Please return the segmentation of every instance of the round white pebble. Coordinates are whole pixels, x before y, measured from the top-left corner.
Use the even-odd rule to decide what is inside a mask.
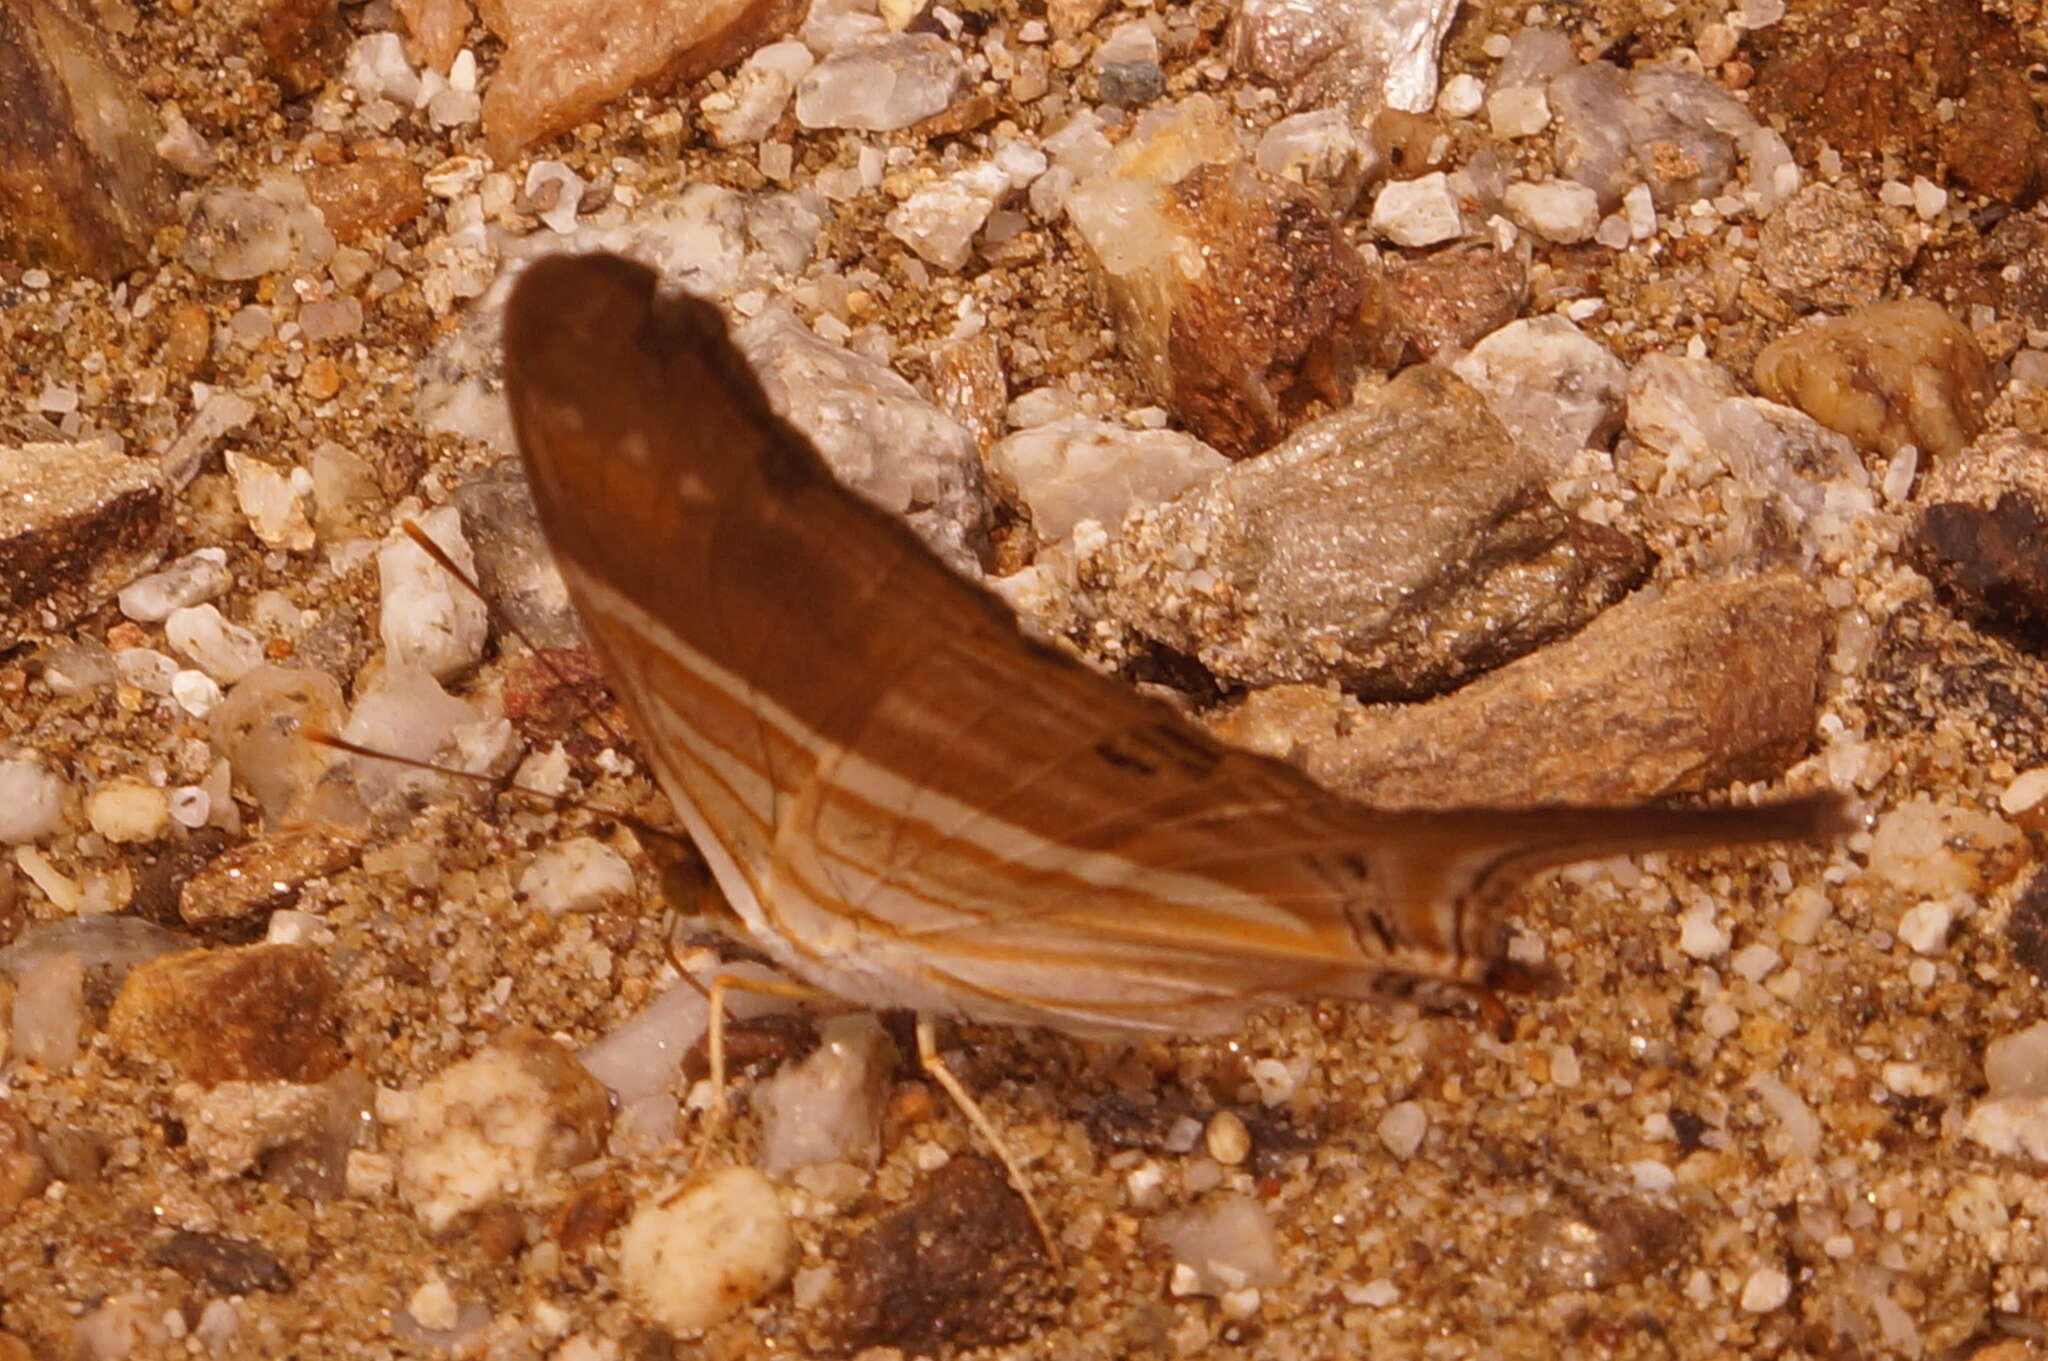
[[[205,788],[197,785],[177,786],[168,792],[169,815],[182,826],[194,829],[205,826],[211,814],[211,796]]]
[[[1438,111],[1448,117],[1463,118],[1472,116],[1484,105],[1485,85],[1477,77],[1468,73],[1462,73],[1452,77],[1444,83],[1438,98]]]
[[[1378,1122],[1376,1133],[1386,1147],[1395,1157],[1404,1161],[1414,1155],[1426,1134],[1428,1123],[1427,1113],[1417,1101],[1404,1101],[1388,1109]]]
[[[122,779],[110,781],[93,791],[86,803],[87,818],[95,831],[115,843],[138,843],[152,841],[163,832],[169,817],[169,799],[164,791],[139,781]]]
[[[0,844],[24,844],[34,842],[56,830],[61,819],[64,785],[62,778],[31,759],[0,760]]]
[[[676,1334],[697,1333],[725,1319],[790,1278],[798,1247],[771,1181],[751,1167],[730,1167],[641,1206],[625,1229],[618,1252],[625,1293],[645,1317]]]
[[[1744,1285],[1740,1300],[1741,1307],[1746,1311],[1754,1313],[1770,1312],[1782,1306],[1789,1298],[1791,1281],[1783,1271],[1772,1267],[1763,1267],[1753,1272]]]

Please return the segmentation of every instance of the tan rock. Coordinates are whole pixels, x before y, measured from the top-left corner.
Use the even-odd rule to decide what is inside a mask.
[[[1330,690],[1286,686],[1258,694],[1211,726],[1226,740],[1294,760],[1320,782],[1378,808],[1624,804],[1774,776],[1804,754],[1811,735],[1828,620],[1826,605],[1805,581],[1786,575],[1753,580],[1676,586],[1660,597],[1639,596],[1611,609],[1568,641],[1540,650],[1448,696],[1423,705],[1374,711]]]
[[[169,528],[164,519],[166,487],[154,461],[115,453],[98,444],[33,443],[14,448],[0,447],[0,651],[24,641],[48,637],[97,605],[156,563]]]
[[[1754,366],[1755,383],[1771,399],[1795,406],[1866,450],[1892,455],[1909,443],[1926,455],[1949,456],[1960,452],[1984,427],[1991,386],[1988,361],[1969,330],[1933,301],[1914,298],[1879,303],[1780,337],[1759,354]]]
[[[155,113],[114,59],[108,38],[68,9],[44,0],[5,0],[0,5],[0,257],[105,277],[141,266],[147,258],[153,233],[170,220],[174,208],[170,173],[153,148],[160,131]]]
[[[342,1067],[343,1055],[335,1037],[339,1007],[335,981],[318,952],[309,947],[262,944],[238,948],[186,951],[152,960],[130,971],[108,1017],[108,1033],[125,1052],[168,1061],[182,1078],[206,1085],[232,1080],[318,1082]]]
[[[395,8],[408,29],[407,52],[414,62],[444,74],[462,49],[473,12],[469,0],[396,0]]]
[[[329,229],[340,242],[352,242],[368,234],[388,232],[418,216],[427,203],[420,167],[398,157],[365,157],[353,161],[308,169],[302,176],[309,199],[321,212]]]
[[[808,0],[703,0],[688,4],[646,4],[636,0],[484,0],[480,7],[485,24],[504,41],[507,50],[483,100],[483,127],[492,156],[507,163],[525,146],[595,116],[606,104],[632,90],[669,88],[732,64],[756,47],[787,34],[804,15]]]
[[[323,823],[269,834],[233,847],[216,857],[185,882],[180,893],[179,912],[184,922],[196,926],[246,920],[294,902],[306,880],[334,874],[354,863],[362,852],[362,832],[339,824]]]

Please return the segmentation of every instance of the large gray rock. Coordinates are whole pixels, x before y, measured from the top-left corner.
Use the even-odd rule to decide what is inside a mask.
[[[1413,698],[1441,692],[1578,628],[1638,583],[1651,565],[1645,546],[1619,531],[1575,518],[1550,500],[1543,460],[1514,444],[1476,391],[1442,367],[1425,364],[1168,504],[1135,512],[1117,538],[1077,562],[1077,577],[1107,615],[1144,637],[1192,656],[1219,676],[1250,685],[1332,681],[1370,698]]]

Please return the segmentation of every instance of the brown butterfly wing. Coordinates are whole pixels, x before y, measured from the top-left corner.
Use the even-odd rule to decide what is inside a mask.
[[[990,1017],[1115,1026],[1198,1024],[1259,996],[1370,991],[1383,972],[1476,981],[1496,960],[1501,890],[1530,869],[1612,850],[1809,835],[1828,812],[1820,803],[1771,809],[1386,815],[1347,804],[1284,765],[1223,747],[1169,710],[1024,637],[1000,601],[946,569],[900,523],[840,486],[808,443],[774,413],[710,304],[660,295],[653,272],[615,257],[553,257],[529,268],[508,306],[506,372],[514,418],[546,534],[668,788],[744,917],[801,972],[862,1001],[938,999]]]

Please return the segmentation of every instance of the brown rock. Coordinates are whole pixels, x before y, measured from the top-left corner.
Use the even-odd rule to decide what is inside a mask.
[[[1035,1320],[1021,1305],[1024,1291],[1044,1258],[1024,1204],[991,1161],[960,1155],[920,1184],[911,1200],[839,1251],[841,1289],[823,1324],[833,1344],[849,1351],[886,1345],[914,1353],[989,1345],[1018,1339],[1030,1332]]]
[[[396,0],[395,7],[408,30],[407,53],[415,63],[445,74],[462,48],[473,13],[469,0]]]
[[[1769,284],[1800,307],[1839,310],[1875,303],[1890,293],[1908,256],[1904,246],[1869,198],[1855,191],[1817,183],[1808,185],[1778,207],[1764,223],[1759,236],[1758,265]]]
[[[0,0],[0,257],[108,278],[147,263],[153,232],[170,221],[174,205],[170,173],[153,148],[160,130],[153,110],[112,58],[109,41],[83,20],[49,0]]]
[[[1954,180],[1969,191],[1995,201],[2025,207],[2037,199],[2048,176],[2048,134],[2044,134],[2025,73],[2016,66],[1993,66],[1976,71],[1951,123],[1946,126],[1940,143],[1942,155]]]
[[[2009,490],[1988,507],[1961,502],[1938,502],[1925,507],[1918,519],[1912,544],[1915,560],[1951,607],[1987,626],[2013,636],[2035,650],[2048,651],[2048,512],[2041,501],[2024,490]]]
[[[1644,578],[1651,557],[1640,543],[1617,531],[1573,517],[1551,501],[1541,459],[1512,442],[1479,394],[1445,368],[1418,365],[1346,409],[1307,427],[1267,454],[1241,463],[1171,502],[1133,511],[1117,539],[1079,562],[1082,581],[1104,612],[1137,634],[1197,659],[1214,674],[1251,685],[1329,681],[1371,698],[1409,698],[1440,692],[1578,628]]]
[[[158,562],[169,529],[164,519],[167,490],[154,461],[117,454],[98,444],[31,443],[17,448],[0,447],[0,652],[23,641],[49,637],[101,603]]]
[[[329,229],[340,242],[352,242],[372,233],[387,233],[415,218],[427,205],[421,170],[409,161],[395,157],[372,156],[345,163],[313,167],[301,175],[310,201],[321,211]]]
[[[808,0],[701,0],[688,4],[645,4],[638,0],[484,0],[479,7],[485,23],[506,45],[505,54],[483,100],[483,128],[494,159],[505,164],[524,146],[582,122],[631,89],[658,90],[683,84],[738,61],[753,49],[790,31],[804,15]]]
[[[1989,364],[1970,331],[1934,302],[1916,298],[1874,304],[1843,317],[1804,327],[1771,343],[1756,357],[1753,375],[1759,389],[1769,398],[1796,407],[1866,449],[1892,455],[1909,443],[1936,457],[1958,454],[1983,427],[1990,394]]]
[[[288,97],[297,97],[319,89],[338,68],[348,32],[341,19],[339,0],[226,0],[222,7],[227,21],[245,35],[263,73],[274,79]]]
[[[1963,315],[1972,305],[1984,305],[2033,329],[2048,329],[2048,220],[2038,212],[2009,214],[1984,234],[1963,233],[1960,238],[1925,251],[1910,278],[1916,292],[1943,302],[1954,314]]]
[[[224,949],[187,951],[158,958],[131,970],[109,1014],[107,1032],[128,1053],[168,1061],[182,1078],[209,1086],[231,1080],[318,1082],[340,1069],[344,1058],[335,1037],[339,1017],[335,981],[318,952],[310,947],[262,944]]]
[[[212,1233],[178,1230],[156,1245],[150,1253],[151,1264],[169,1268],[190,1281],[221,1295],[247,1295],[259,1290],[282,1294],[292,1290],[292,1278],[277,1257],[261,1245]]]
[[[50,1179],[49,1169],[36,1133],[23,1116],[10,1104],[0,1101],[0,1219],[10,1215],[30,1197],[39,1193]]]
[[[1675,586],[1661,597],[1638,596],[1610,610],[1571,639],[1530,655],[1448,697],[1419,706],[1373,713],[1330,691],[1291,686],[1255,696],[1213,726],[1226,740],[1293,760],[1320,782],[1373,806],[1387,808],[1626,804],[1774,776],[1805,754],[1814,720],[1829,613],[1816,591],[1788,574],[1755,580]]]
[[[2004,931],[2010,955],[2038,982],[2048,982],[2048,869],[2037,869],[2014,903]]]
[[[213,927],[265,914],[295,902],[305,881],[334,874],[356,862],[362,852],[363,834],[357,829],[329,822],[265,834],[223,852],[186,880],[179,895],[179,915],[185,923],[197,927]]]
[[[1004,434],[1008,389],[999,342],[992,333],[985,331],[969,339],[947,343],[934,353],[932,361],[932,396],[937,405],[971,432],[984,453]]]
[[[213,747],[230,761],[236,780],[259,800],[267,824],[275,829],[311,814],[336,755],[332,750],[306,740],[306,732],[339,733],[346,710],[337,681],[323,672],[266,665],[254,669],[235,684],[209,718]]]
[[[1910,170],[1935,175],[1934,152],[1946,133],[1938,108],[1941,99],[1963,99],[1975,80],[1993,71],[2024,72],[2025,56],[2011,26],[1974,0],[1805,0],[1780,22],[1752,32],[1744,41],[1757,70],[1749,92],[1755,112],[1783,128],[1801,163],[1810,165],[1825,146],[1866,163],[1875,172],[1886,153]]]
[[[1108,6],[1109,0],[1047,0],[1047,16],[1054,35],[1070,38],[1088,30]]]
[[[1408,260],[1387,252],[1368,292],[1361,327],[1369,348],[1363,359],[1370,366],[1390,371],[1416,359],[1428,360],[1445,351],[1461,351],[1519,316],[1528,294],[1526,266],[1517,255],[1482,246],[1456,247]]]

